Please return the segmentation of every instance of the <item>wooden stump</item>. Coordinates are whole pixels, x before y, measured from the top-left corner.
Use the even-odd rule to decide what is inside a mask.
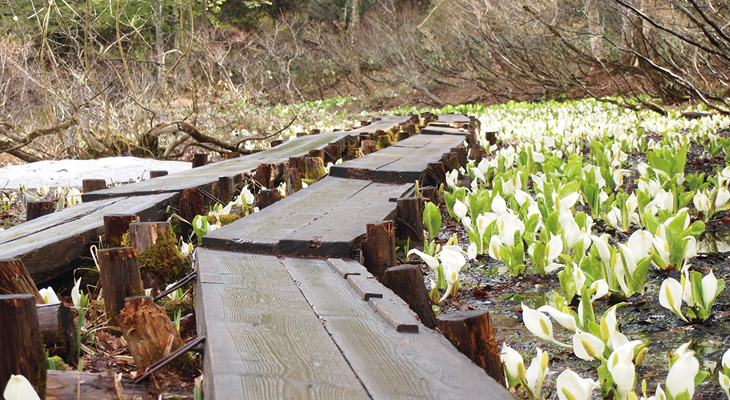
[[[100,281],[103,289],[104,303],[107,317],[110,321],[110,325],[117,326],[117,317],[119,313],[124,307],[124,302],[125,298],[139,295],[144,293],[137,257],[137,252],[133,247],[127,248],[115,248],[99,250],[97,254],[100,270]]]
[[[29,273],[20,259],[9,259],[5,260],[0,260],[0,294],[28,294],[33,295],[38,304],[44,304],[44,301]]]
[[[178,203],[178,212],[181,217],[191,224],[196,215],[203,215],[205,212],[205,199],[202,193],[201,193],[196,189],[184,189],[180,197]],[[184,237],[189,237],[193,230],[191,225],[187,223],[182,223],[181,229]]]
[[[409,197],[407,198],[401,198],[397,200],[397,220],[396,231],[398,239],[410,239],[411,242],[422,243],[424,239],[423,232],[424,228],[423,219],[423,213],[424,207],[423,200],[419,197]]]
[[[439,194],[437,188],[433,186],[429,186],[421,189],[421,194],[423,198],[435,204],[439,204]]]
[[[419,266],[405,264],[389,268],[383,273],[382,283],[405,301],[409,305],[410,309],[416,313],[423,324],[432,329],[436,328],[437,322],[430,301],[428,292],[424,283],[423,275]]]
[[[393,145],[393,140],[390,134],[386,133],[381,135],[377,137],[376,149],[379,150],[386,148]]]
[[[276,164],[260,164],[257,168],[254,176],[256,181],[260,183],[262,187],[268,189],[272,189],[276,187],[275,182]]]
[[[290,195],[302,189],[302,183],[300,174],[298,168],[288,168],[286,174],[286,179],[287,195]]]
[[[119,324],[124,338],[127,342],[137,368],[142,370],[166,355],[184,345],[177,330],[163,308],[155,304],[152,298],[147,296],[134,296],[126,299],[122,310],[118,317]]]
[[[497,132],[486,132],[485,136],[490,146],[493,145],[497,144]]]
[[[29,380],[42,400],[45,396],[46,372],[47,367],[46,362],[45,351],[41,337],[36,308],[36,298],[28,294],[14,294],[12,295],[0,295],[0,343],[2,343],[2,357],[0,357],[0,387],[4,389],[12,374],[23,375]]]
[[[445,165],[449,167],[449,169],[458,169],[460,166],[458,158],[458,154],[456,152],[450,151],[452,152],[445,153],[443,154],[441,159]]]
[[[438,188],[441,184],[445,184],[446,182],[445,174],[446,172],[444,164],[439,162],[440,163],[429,163],[427,167],[427,182],[425,182],[424,186],[428,185],[432,185]]]
[[[306,173],[305,174],[305,179],[316,180],[320,178],[325,175],[325,170],[324,165],[323,158],[317,157],[306,157],[305,160]]]
[[[138,255],[156,243],[158,238],[169,233],[170,229],[170,223],[165,221],[166,222],[145,222],[133,223],[129,225],[129,228],[132,244]]]
[[[132,214],[113,214],[111,215],[105,215],[103,219],[104,223],[106,238],[109,247],[119,247],[122,245],[123,235],[129,231],[129,224],[139,222],[139,216]]]
[[[466,166],[468,162],[468,149],[464,147],[457,147],[451,149],[451,153],[455,153],[456,157],[459,167],[466,167]]]
[[[41,335],[46,349],[51,356],[59,356],[67,363],[72,364],[77,361],[77,353],[76,326],[73,315],[68,307],[62,303],[56,304],[44,304],[36,306]]]
[[[349,148],[347,149],[347,153],[345,157],[345,160],[352,160],[358,158],[365,156],[364,155],[361,149],[357,147],[353,147],[355,148]]]
[[[278,191],[278,189],[267,189],[265,190],[261,190],[258,195],[257,200],[257,204],[260,210],[267,207],[282,199],[281,195]]]
[[[481,367],[500,384],[505,385],[504,373],[500,358],[500,352],[489,312],[481,310],[473,310],[469,311],[459,311],[450,313],[438,318],[438,327],[444,335],[454,344],[456,348],[468,357],[476,364]]]
[[[367,139],[369,140],[363,140],[361,143],[361,150],[364,155],[365,155],[376,152],[377,150],[377,142],[374,140]]]
[[[382,277],[386,269],[396,265],[395,242],[395,229],[393,221],[386,221],[381,223],[366,225],[366,239],[362,246],[363,264],[372,274],[378,278]]]
[[[304,176],[306,172],[306,170],[305,157],[290,157],[288,161],[288,168],[296,168],[299,172],[300,176]]]
[[[214,182],[212,186],[212,192],[213,196],[219,200],[222,204],[226,204],[233,198],[235,185],[234,182],[234,178],[225,176],[220,176],[218,182]]]
[[[57,203],[53,201],[30,201],[25,205],[27,206],[26,213],[26,221],[30,221],[39,217],[45,215],[55,212]]]
[[[150,179],[154,178],[168,175],[168,171],[162,170],[152,170],[149,172],[150,178]]]
[[[312,135],[316,135],[321,133],[321,129],[317,128],[314,128],[310,130],[310,134]]]
[[[208,154],[206,153],[196,153],[193,155],[192,164],[192,168],[195,168],[203,166],[207,164],[208,162]]]
[[[277,146],[282,144],[285,141],[281,140],[274,140],[270,141],[270,148],[273,148]]]
[[[326,148],[325,153],[325,161],[324,159],[325,164],[330,162],[335,163],[338,159],[342,158],[342,151],[341,147],[339,143],[329,143]]]
[[[324,159],[325,155],[325,150],[323,149],[316,149],[314,150],[310,150],[307,155],[307,157],[318,158]]]
[[[468,145],[469,154],[469,158],[473,159],[478,164],[482,159],[481,147],[480,147],[476,133],[469,133],[466,137]]]
[[[93,192],[99,190],[106,189],[107,185],[105,179],[83,179],[82,182],[82,192],[85,193]]]
[[[396,142],[399,142],[406,139],[410,137],[410,135],[408,132],[404,131],[401,131],[396,134],[395,139]]]

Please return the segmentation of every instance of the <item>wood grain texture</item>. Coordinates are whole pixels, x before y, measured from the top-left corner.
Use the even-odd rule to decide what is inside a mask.
[[[199,333],[207,335],[204,369],[206,378],[205,399],[367,399],[367,394],[336,346],[278,258],[269,256],[229,253],[199,248],[197,255],[199,278],[197,294],[198,324]]]
[[[365,236],[365,224],[379,222],[390,217],[394,212],[396,204],[388,199],[400,197],[410,189],[411,185],[393,185],[374,183],[366,181],[328,177],[303,190],[291,195],[259,212],[250,215],[222,228],[215,230],[204,237],[203,246],[208,248],[268,254],[325,257],[345,257],[356,248]]]
[[[88,243],[97,243],[100,236],[104,234],[103,216],[109,214],[130,213],[137,214],[141,221],[158,221],[164,219],[167,204],[174,200],[174,194],[161,194],[157,195],[131,198],[122,198],[86,203],[44,216],[9,229],[0,233],[0,258],[20,258],[23,262],[34,280],[39,285],[72,269],[67,267],[73,261],[81,257],[88,251]]]
[[[322,260],[306,260],[286,258],[283,262],[313,309],[324,322],[325,327],[373,399],[513,399],[512,395],[499,385],[478,367],[461,354],[441,335],[419,325],[419,334],[398,332],[372,310],[370,305],[360,299],[341,277]]]

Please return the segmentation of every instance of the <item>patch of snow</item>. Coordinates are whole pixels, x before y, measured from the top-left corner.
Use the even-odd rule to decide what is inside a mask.
[[[81,187],[83,179],[105,179],[108,185],[116,183],[126,183],[149,179],[149,170],[164,170],[171,174],[191,169],[191,163],[176,161],[162,161],[150,159],[131,157],[112,157],[93,160],[69,160],[43,161],[19,165],[11,165],[0,169],[0,189],[18,189],[21,185],[28,189],[37,188],[44,184],[50,187]]]

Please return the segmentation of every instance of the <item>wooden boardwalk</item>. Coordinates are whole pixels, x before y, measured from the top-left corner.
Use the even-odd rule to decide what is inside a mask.
[[[452,148],[463,145],[471,120],[465,116],[446,115],[419,134],[375,153],[333,167],[329,176],[266,208],[208,234],[194,255],[197,270],[196,311],[199,334],[207,336],[203,362],[205,399],[512,399],[508,392],[462,354],[439,333],[424,326],[403,300],[379,283],[362,265],[349,259],[356,258],[366,234],[366,224],[394,219],[397,199],[412,195],[414,182],[423,176],[430,164],[439,163]],[[181,191],[195,188],[207,190],[221,177],[238,178],[263,163],[280,163],[325,147],[331,143],[342,143],[408,122],[410,117],[384,117],[381,121],[350,131],[299,137],[266,151],[168,176],[85,194],[83,204],[27,223],[0,233],[0,259],[20,256],[38,283],[66,272],[63,268],[88,250],[88,244],[104,234],[103,215],[135,212],[143,220],[161,220],[167,204],[175,204]]]

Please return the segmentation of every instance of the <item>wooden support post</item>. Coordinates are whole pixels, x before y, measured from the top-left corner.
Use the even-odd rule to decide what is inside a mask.
[[[233,197],[234,193],[234,178],[225,176],[220,176],[218,182],[212,183],[212,192],[213,196],[220,200],[223,205],[227,204]]]
[[[429,163],[427,167],[427,175],[428,179],[425,185],[432,185],[438,188],[442,184],[446,184],[446,179],[445,174],[446,172],[444,164],[439,162],[440,163]]]
[[[348,148],[347,151],[347,155],[345,156],[345,160],[352,160],[358,158],[365,156],[364,155],[361,149],[356,147],[352,148]]]
[[[26,211],[26,221],[29,221],[39,217],[45,215],[55,212],[56,208],[56,202],[52,201],[30,201],[26,203],[27,208]]]
[[[397,218],[396,231],[398,239],[410,239],[412,243],[422,243],[424,239],[423,232],[424,228],[423,219],[423,213],[424,207],[422,199],[418,197],[409,197],[407,198],[401,198],[397,200]]]
[[[325,150],[323,149],[316,149],[314,150],[310,150],[307,155],[308,159],[309,157],[316,158],[320,158],[324,159],[325,155]]]
[[[239,157],[240,155],[240,153],[236,152],[225,152],[224,155],[224,159],[227,160],[233,159]]]
[[[184,189],[180,197],[178,203],[178,213],[182,218],[191,223],[196,215],[203,215],[205,211],[205,199],[202,193],[201,193],[196,189]],[[188,237],[192,232],[192,225],[184,223],[182,225],[182,232],[184,237]]]
[[[405,131],[401,131],[397,133],[395,139],[396,142],[399,142],[406,139],[410,137],[409,133]]]
[[[82,179],[82,192],[85,193],[93,192],[98,190],[107,189],[106,179]]]
[[[363,127],[367,126],[371,124],[371,122],[366,120],[361,120],[360,123],[361,125],[359,126]]]
[[[143,370],[156,361],[184,345],[177,330],[163,308],[154,303],[153,298],[146,296],[131,296],[125,300],[123,308],[118,317],[119,324],[124,338],[127,342],[137,368]]]
[[[439,197],[438,190],[436,187],[430,186],[429,187],[423,188],[421,191],[422,197],[435,204],[439,204]]]
[[[453,151],[446,153],[443,154],[441,159],[445,165],[449,167],[449,169],[457,169],[460,167],[457,153]]]
[[[313,135],[321,134],[321,129],[318,128],[314,128],[310,130],[310,134]]]
[[[257,182],[260,183],[263,188],[269,189],[273,189],[275,186],[275,182],[276,164],[260,164],[257,168],[254,177]]]
[[[42,400],[45,396],[46,374],[47,365],[46,364],[45,349],[41,338],[36,309],[36,298],[28,294],[14,294],[10,295],[0,295],[0,341],[3,349],[0,361],[0,387],[4,389],[12,374],[22,375],[28,379]]]
[[[383,273],[382,283],[405,301],[409,305],[410,309],[416,313],[423,324],[429,328],[434,329],[438,325],[431,304],[420,267],[413,265],[405,264],[389,268]]]
[[[169,222],[165,221],[166,222],[143,222],[133,223],[129,225],[129,228],[132,244],[138,255],[150,247],[155,244],[158,238],[168,234],[171,228]]]
[[[377,137],[376,149],[379,150],[386,148],[393,145],[393,140],[390,134],[386,133]]]
[[[133,247],[126,248],[115,248],[100,250],[97,253],[100,270],[100,279],[103,289],[104,303],[107,317],[110,321],[110,325],[117,326],[117,317],[119,313],[124,307],[124,298],[140,295],[144,293],[137,257],[137,252]]]
[[[301,137],[310,135],[306,132],[297,132],[296,135],[296,137]]]
[[[362,140],[361,143],[361,149],[363,154],[365,155],[376,152],[377,150],[377,142],[374,140],[367,139],[369,140]]]
[[[37,305],[36,307],[41,335],[46,349],[51,356],[59,356],[67,363],[71,364],[77,361],[76,325],[74,321],[74,317],[68,306],[61,303],[55,304],[47,304]]]
[[[406,125],[403,129],[403,131],[408,133],[409,136],[412,136],[416,134],[417,132],[417,122]],[[416,121],[418,121],[418,118],[416,118]]]
[[[193,155],[192,164],[192,168],[195,168],[203,166],[207,164],[208,162],[208,154],[206,153],[196,153]]]
[[[495,336],[494,329],[489,312],[482,310],[471,310],[452,312],[438,318],[438,327],[444,335],[454,344],[456,348],[468,357],[476,364],[481,367],[500,384],[505,385],[504,371],[500,359],[500,351]]]
[[[305,162],[306,169],[305,178],[311,180],[316,180],[320,178],[325,175],[325,170],[324,165],[323,158],[317,157],[306,157]]]
[[[338,159],[342,158],[342,151],[341,147],[339,143],[329,143],[325,151],[325,164],[330,162],[335,163]]]
[[[168,171],[164,170],[151,170],[149,173],[151,179],[159,177],[168,175]]]
[[[132,214],[114,214],[110,215],[105,215],[103,219],[104,223],[106,238],[109,247],[119,247],[122,245],[123,235],[129,231],[129,225],[140,221],[139,216]]]
[[[278,191],[278,189],[266,189],[260,191],[257,198],[257,204],[260,210],[267,207],[282,199],[281,195]]]
[[[468,149],[464,147],[457,147],[451,149],[451,152],[456,154],[457,161],[459,165],[459,167],[466,167],[468,160]]]
[[[300,176],[304,176],[306,172],[306,170],[305,157],[290,157],[288,161],[288,168],[294,168],[298,169]]]
[[[300,174],[298,168],[288,168],[286,174],[286,181],[287,195],[290,195],[302,189],[302,183]]]
[[[395,227],[393,221],[383,221],[385,222],[374,224],[366,224],[366,239],[362,246],[363,264],[373,275],[379,278],[383,275],[386,269],[396,265],[395,242]]]
[[[0,261],[0,294],[32,294],[39,305],[45,303],[29,273],[20,259],[6,259]]]
[[[486,132],[485,136],[490,146],[493,145],[497,144],[497,132]]]
[[[282,144],[285,141],[281,140],[274,140],[270,141],[270,148],[273,148],[277,146]]]

